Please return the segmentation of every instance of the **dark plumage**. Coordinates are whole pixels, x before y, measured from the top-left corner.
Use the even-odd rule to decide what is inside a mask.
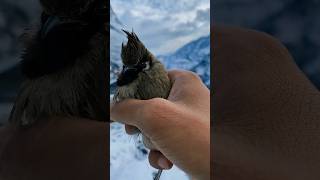
[[[128,40],[127,44],[126,45],[122,44],[121,56],[123,64],[126,66],[133,66],[137,64],[138,62],[142,63],[147,61],[147,58],[146,58],[148,54],[147,50],[143,44],[134,32],[131,33],[127,31],[123,30],[127,36]]]
[[[117,102],[121,101],[125,99],[140,99],[145,100],[155,98],[168,98],[171,88],[171,83],[165,68],[159,60],[150,52],[146,49],[144,45],[139,39],[135,33],[133,32],[124,31],[127,36],[128,40],[126,45],[122,44],[122,48],[121,55],[123,64],[123,68],[117,80],[117,87],[116,92],[114,96],[114,101]],[[163,170],[159,170],[157,174],[155,179],[159,179]]]
[[[121,54],[123,64],[123,68],[117,80],[117,89],[114,98],[115,101],[119,101],[130,98],[141,99],[150,99],[158,97],[167,99],[171,88],[171,83],[165,68],[157,58],[149,51],[147,49],[134,32],[124,31],[128,37],[128,41],[126,45],[123,44]]]
[[[22,56],[22,71],[27,77],[32,78],[38,77],[47,74],[55,73],[60,70],[67,68],[73,65],[78,57],[84,56],[89,47],[89,41],[92,36],[96,33],[94,29],[89,26],[80,24],[72,23],[74,24],[65,24],[57,25],[51,29],[49,33],[43,38],[40,30],[35,34],[30,43],[26,48]]]
[[[108,29],[109,20],[107,3],[105,1],[91,0],[76,0],[72,1],[50,0],[41,0],[44,10],[41,20],[41,26],[32,33],[27,34],[26,48],[22,56],[21,66],[25,79],[20,90],[10,117],[10,122],[25,126],[31,125],[38,120],[55,116],[74,116],[103,121],[107,121],[107,85],[108,69],[107,64],[109,56],[108,49],[109,27]],[[67,11],[69,16],[65,17]]]

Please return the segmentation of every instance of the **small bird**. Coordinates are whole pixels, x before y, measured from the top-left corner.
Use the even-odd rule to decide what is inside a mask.
[[[164,66],[144,45],[133,31],[131,33],[127,31],[123,30],[123,32],[127,35],[128,41],[126,45],[122,44],[121,56],[123,64],[123,68],[117,79],[117,87],[116,92],[114,96],[114,101],[117,102],[121,101],[125,99],[138,99],[145,100],[155,98],[162,98],[166,99],[170,93],[171,87],[171,83],[166,70]]]
[[[107,62],[109,58],[108,50],[109,30],[108,26],[109,22],[109,7],[106,1],[94,0],[75,0],[71,1],[59,0],[40,0],[43,10],[41,18],[40,26],[29,32],[25,36],[25,49],[22,54],[20,66],[24,79],[22,83],[8,121],[22,127],[29,127],[43,119],[48,119],[52,117],[79,117],[92,120],[107,121],[108,117],[107,109],[108,105],[107,84]]]
[[[123,30],[123,32],[127,35],[128,41],[126,45],[122,44],[121,56],[123,64],[123,68],[117,80],[117,87],[116,92],[114,96],[114,101],[119,102],[125,99],[138,99],[145,100],[155,98],[162,98],[167,99],[169,95],[171,88],[171,82],[168,76],[168,74],[163,64],[146,48],[133,31],[131,33],[127,31]],[[153,180],[159,180],[163,170],[159,170]]]

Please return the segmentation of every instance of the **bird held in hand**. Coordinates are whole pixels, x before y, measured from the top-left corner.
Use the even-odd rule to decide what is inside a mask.
[[[166,99],[170,92],[171,87],[171,83],[166,70],[162,63],[145,47],[134,32],[130,32],[123,30],[127,34],[128,41],[126,45],[122,44],[121,56],[123,64],[123,68],[117,80],[117,88],[116,92],[114,96],[114,101],[118,102],[125,99],[138,99],[145,100],[155,98],[162,98]]]

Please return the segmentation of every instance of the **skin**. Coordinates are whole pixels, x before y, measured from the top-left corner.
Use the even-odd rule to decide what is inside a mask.
[[[90,179],[95,180],[107,179],[109,170],[108,159],[108,135],[109,129],[107,123],[85,119],[75,118],[58,118],[44,119],[35,124],[30,128],[17,128],[12,125],[8,125],[4,127],[0,127],[0,180],[55,180],[59,179],[64,180],[77,179],[82,180],[86,180]]]
[[[212,132],[213,174],[213,180],[295,180],[308,179],[316,180],[320,178],[320,96],[319,92],[300,70],[296,65],[292,57],[285,47],[276,39],[263,33],[234,27],[213,27],[213,34],[212,38],[214,54],[213,69],[214,98]]]
[[[173,84],[168,100],[157,98],[149,100],[139,100],[131,99],[122,101],[112,105],[110,111],[112,120],[127,124],[126,129],[129,134],[133,134],[137,132],[136,127],[143,133],[145,145],[152,150],[149,156],[150,164],[154,167],[160,169],[170,169],[173,163],[183,170],[192,177],[201,180],[206,180],[210,178],[210,92],[197,75],[193,73],[184,71],[170,71],[169,76]]]

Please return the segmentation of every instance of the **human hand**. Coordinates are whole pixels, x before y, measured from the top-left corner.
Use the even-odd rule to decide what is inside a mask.
[[[213,80],[214,94],[213,99],[214,105],[213,109],[212,140],[214,159],[213,172],[214,180],[237,179],[281,180],[286,179],[294,180],[309,179],[320,179],[319,169],[320,165],[320,97],[319,92],[296,66],[291,56],[279,41],[265,34],[250,30],[228,27],[214,27],[214,41]]]
[[[168,169],[172,166],[170,162],[172,162],[191,176],[199,180],[210,179],[210,93],[207,87],[203,84],[198,76],[193,73],[185,71],[170,71],[169,76],[173,84],[168,100],[157,98],[149,100],[126,100],[112,105],[111,110],[111,119],[128,125],[126,127],[128,133],[132,134],[136,132],[133,127],[139,128],[144,137],[144,144],[151,149],[149,156],[150,164],[156,168],[161,169]]]

